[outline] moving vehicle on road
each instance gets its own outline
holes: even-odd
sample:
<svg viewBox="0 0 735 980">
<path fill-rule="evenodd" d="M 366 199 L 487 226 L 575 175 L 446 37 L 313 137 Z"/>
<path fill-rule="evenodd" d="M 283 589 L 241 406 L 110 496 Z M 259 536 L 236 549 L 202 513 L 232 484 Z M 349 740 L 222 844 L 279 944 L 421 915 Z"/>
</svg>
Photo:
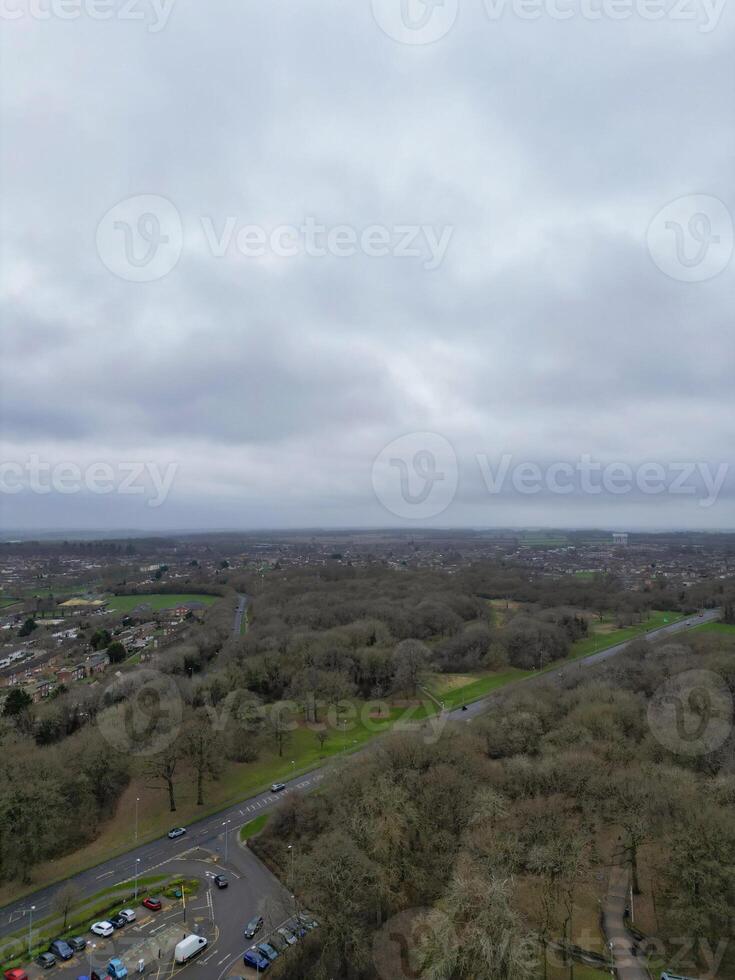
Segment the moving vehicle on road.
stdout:
<svg viewBox="0 0 735 980">
<path fill-rule="evenodd" d="M 60 939 L 56 939 L 49 945 L 49 952 L 62 961 L 66 961 L 70 959 L 74 956 L 74 951 L 70 945 L 64 940 Z"/>
<path fill-rule="evenodd" d="M 286 789 L 286 785 L 283 783 L 273 783 L 271 786 L 271 792 L 276 793 L 280 792 Z"/>
<path fill-rule="evenodd" d="M 243 958 L 244 965 L 248 966 L 260 972 L 265 971 L 270 965 L 270 960 L 263 956 L 257 948 L 253 947 L 245 952 Z"/>
<path fill-rule="evenodd" d="M 114 932 L 114 926 L 106 920 L 94 923 L 90 928 L 90 931 L 96 935 L 105 938 L 111 936 Z"/>
<path fill-rule="evenodd" d="M 182 827 L 177 827 L 170 830 L 167 835 L 169 839 L 176 839 L 186 834 L 186 828 Z"/>
<path fill-rule="evenodd" d="M 52 967 L 56 964 L 56 957 L 52 954 L 48 952 L 40 954 L 36 959 L 35 963 L 44 969 L 48 969 Z"/>
<path fill-rule="evenodd" d="M 229 884 L 229 880 L 226 876 L 222 874 L 214 875 L 214 884 L 220 889 L 227 888 Z"/>
<path fill-rule="evenodd" d="M 203 937 L 193 934 L 191 934 L 178 943 L 175 948 L 175 963 L 180 964 L 187 963 L 205 949 L 209 942 Z"/>
<path fill-rule="evenodd" d="M 278 958 L 279 953 L 269 942 L 262 942 L 257 945 L 257 949 L 267 958 L 272 961 Z"/>
<path fill-rule="evenodd" d="M 162 903 L 159 897 L 152 896 L 148 896 L 142 901 L 142 905 L 146 908 L 153 911 L 160 911 L 162 907 Z"/>
<path fill-rule="evenodd" d="M 245 938 L 252 939 L 263 926 L 264 921 L 262 916 L 256 916 L 248 922 L 244 929 L 244 934 Z"/>
</svg>

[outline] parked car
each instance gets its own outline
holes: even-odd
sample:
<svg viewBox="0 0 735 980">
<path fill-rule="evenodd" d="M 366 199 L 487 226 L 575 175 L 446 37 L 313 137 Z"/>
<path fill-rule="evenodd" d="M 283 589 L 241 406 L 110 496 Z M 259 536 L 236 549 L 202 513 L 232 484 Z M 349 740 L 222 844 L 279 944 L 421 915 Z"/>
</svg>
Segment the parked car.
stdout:
<svg viewBox="0 0 735 980">
<path fill-rule="evenodd" d="M 67 942 L 76 954 L 85 950 L 87 945 L 87 941 L 82 937 L 71 937 Z"/>
<path fill-rule="evenodd" d="M 295 934 L 288 928 L 282 925 L 277 931 L 280 936 L 285 940 L 288 945 L 292 945 L 297 943 L 297 938 Z"/>
<path fill-rule="evenodd" d="M 48 952 L 40 954 L 36 959 L 36 963 L 44 969 L 48 969 L 52 967 L 56 964 L 56 957 L 52 954 Z"/>
<path fill-rule="evenodd" d="M 95 935 L 105 938 L 111 936 L 114 932 L 114 926 L 109 921 L 103 920 L 104 921 L 97 922 L 92 925 L 90 929 Z"/>
<path fill-rule="evenodd" d="M 4 980 L 28 980 L 28 975 L 24 970 L 16 968 L 5 971 L 3 975 Z"/>
<path fill-rule="evenodd" d="M 184 964 L 188 962 L 205 949 L 209 942 L 203 937 L 194 934 L 190 934 L 177 944 L 174 951 L 175 962 L 178 964 Z"/>
<path fill-rule="evenodd" d="M 135 921 L 136 917 L 136 912 L 132 909 L 128 908 L 120 911 L 119 915 L 125 918 L 128 923 Z"/>
<path fill-rule="evenodd" d="M 249 939 L 253 938 L 257 933 L 262 928 L 264 921 L 262 916 L 256 916 L 247 923 L 244 930 L 244 936 Z"/>
<path fill-rule="evenodd" d="M 307 911 L 298 912 L 297 918 L 307 929 L 311 930 L 315 929 L 319 926 L 319 922 L 315 919 L 311 913 Z"/>
<path fill-rule="evenodd" d="M 222 889 L 227 888 L 229 884 L 229 879 L 225 875 L 219 874 L 214 877 L 214 882 L 218 889 Z"/>
<path fill-rule="evenodd" d="M 245 952 L 243 958 L 244 964 L 258 971 L 265 971 L 270 965 L 270 960 L 263 956 L 257 948 L 253 947 Z"/>
<path fill-rule="evenodd" d="M 286 789 L 286 785 L 283 783 L 273 783 L 271 786 L 271 792 L 276 793 L 282 791 Z"/>
<path fill-rule="evenodd" d="M 272 961 L 278 958 L 279 953 L 274 946 L 267 942 L 262 942 L 257 945 L 257 949 L 267 958 Z"/>
<path fill-rule="evenodd" d="M 70 959 L 74 956 L 74 951 L 68 943 L 60 938 L 52 942 L 49 947 L 49 952 L 59 959 L 66 961 Z"/>
<path fill-rule="evenodd" d="M 307 929 L 311 930 L 316 929 L 319 925 L 319 923 L 309 911 L 303 911 L 297 914 L 298 919 Z"/>
<path fill-rule="evenodd" d="M 186 828 L 182 827 L 177 827 L 170 830 L 167 835 L 169 839 L 176 839 L 186 834 Z"/>
<path fill-rule="evenodd" d="M 289 921 L 286 925 L 299 939 L 306 935 L 308 931 L 305 925 L 297 918 L 296 918 Z"/>
<path fill-rule="evenodd" d="M 120 929 L 128 924 L 128 919 L 119 913 L 110 917 L 109 921 L 115 929 Z"/>
<path fill-rule="evenodd" d="M 148 896 L 142 901 L 142 905 L 146 908 L 153 911 L 160 911 L 162 907 L 162 903 L 159 897 Z"/>
<path fill-rule="evenodd" d="M 107 975 L 114 980 L 124 980 L 128 975 L 128 971 L 121 959 L 117 958 L 112 958 L 107 966 Z"/>
</svg>

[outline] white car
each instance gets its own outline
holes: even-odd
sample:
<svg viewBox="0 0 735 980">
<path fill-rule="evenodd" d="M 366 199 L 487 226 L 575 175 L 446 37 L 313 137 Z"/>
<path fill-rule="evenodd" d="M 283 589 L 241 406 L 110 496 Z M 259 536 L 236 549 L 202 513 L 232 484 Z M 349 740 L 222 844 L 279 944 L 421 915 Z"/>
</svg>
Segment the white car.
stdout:
<svg viewBox="0 0 735 980">
<path fill-rule="evenodd" d="M 91 930 L 94 934 L 105 938 L 111 936 L 114 932 L 114 926 L 108 921 L 101 921 L 95 923 L 91 926 Z"/>
<path fill-rule="evenodd" d="M 280 792 L 286 789 L 286 785 L 283 783 L 273 783 L 271 786 L 271 792 L 276 793 Z"/>
<path fill-rule="evenodd" d="M 175 839 L 180 837 L 186 834 L 186 828 L 181 827 L 177 827 L 170 830 L 167 835 L 169 839 Z"/>
<path fill-rule="evenodd" d="M 127 908 L 120 911 L 119 914 L 121 917 L 125 918 L 128 923 L 135 921 L 136 917 L 135 910 Z"/>
</svg>

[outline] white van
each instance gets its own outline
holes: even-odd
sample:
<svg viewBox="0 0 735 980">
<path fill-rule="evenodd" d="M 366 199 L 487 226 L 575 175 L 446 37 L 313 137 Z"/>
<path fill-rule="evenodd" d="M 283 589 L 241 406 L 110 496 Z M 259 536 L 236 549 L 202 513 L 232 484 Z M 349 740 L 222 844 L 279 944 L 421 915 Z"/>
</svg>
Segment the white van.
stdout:
<svg viewBox="0 0 735 980">
<path fill-rule="evenodd" d="M 186 937 L 175 946 L 175 962 L 179 964 L 184 964 L 188 962 L 201 952 L 208 944 L 207 940 L 200 936 L 192 934 Z"/>
</svg>

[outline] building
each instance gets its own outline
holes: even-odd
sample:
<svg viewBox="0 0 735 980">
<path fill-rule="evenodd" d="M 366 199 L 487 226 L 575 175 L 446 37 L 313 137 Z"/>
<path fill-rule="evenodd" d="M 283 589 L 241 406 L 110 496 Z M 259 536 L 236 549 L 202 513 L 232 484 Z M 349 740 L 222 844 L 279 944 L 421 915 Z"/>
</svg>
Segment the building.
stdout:
<svg viewBox="0 0 735 980">
<path fill-rule="evenodd" d="M 104 672 L 109 664 L 109 655 L 105 652 L 99 652 L 89 656 L 86 661 L 86 670 L 90 676 L 96 674 Z"/>
<path fill-rule="evenodd" d="M 58 683 L 66 685 L 77 681 L 82 680 L 86 677 L 86 669 L 84 664 L 79 664 L 72 667 L 65 667 L 60 669 L 56 675 Z"/>
<path fill-rule="evenodd" d="M 624 532 L 613 532 L 613 545 L 620 546 L 624 547 L 628 545 L 628 533 Z"/>
</svg>

